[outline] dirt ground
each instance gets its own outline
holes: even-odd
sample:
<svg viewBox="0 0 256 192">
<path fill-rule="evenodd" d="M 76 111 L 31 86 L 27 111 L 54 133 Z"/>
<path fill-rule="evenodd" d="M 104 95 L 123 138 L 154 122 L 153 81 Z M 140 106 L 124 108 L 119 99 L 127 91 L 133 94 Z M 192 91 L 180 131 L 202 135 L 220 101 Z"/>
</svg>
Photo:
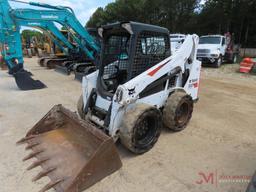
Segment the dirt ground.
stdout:
<svg viewBox="0 0 256 192">
<path fill-rule="evenodd" d="M 93 192 L 137 192 L 141 191 L 154 192 L 244 192 L 248 183 L 248 179 L 256 169 L 256 120 L 255 116 L 256 102 L 256 77 L 237 73 L 238 65 L 225 65 L 220 69 L 204 68 L 201 75 L 200 94 L 200 100 L 195 106 L 193 117 L 187 129 L 179 133 L 173 133 L 164 128 L 158 142 L 150 152 L 140 156 L 134 156 L 118 144 L 118 148 L 123 162 L 123 167 L 117 172 L 101 181 L 86 191 Z M 6 72 L 0 70 L 0 192 L 37 192 L 48 182 L 47 178 L 32 184 L 31 179 L 37 174 L 40 168 L 28 172 L 26 169 L 32 161 L 23 163 L 22 158 L 27 154 L 22 146 L 16 146 L 15 142 L 24 136 L 27 131 L 50 110 L 53 105 L 60 104 L 75 111 L 77 100 L 81 93 L 81 84 L 73 80 L 74 76 L 66 76 L 37 66 L 36 59 L 26 59 L 26 67 L 33 72 L 34 78 L 39 79 L 47 85 L 47 89 L 23 92 L 18 90 L 14 81 Z"/>
</svg>

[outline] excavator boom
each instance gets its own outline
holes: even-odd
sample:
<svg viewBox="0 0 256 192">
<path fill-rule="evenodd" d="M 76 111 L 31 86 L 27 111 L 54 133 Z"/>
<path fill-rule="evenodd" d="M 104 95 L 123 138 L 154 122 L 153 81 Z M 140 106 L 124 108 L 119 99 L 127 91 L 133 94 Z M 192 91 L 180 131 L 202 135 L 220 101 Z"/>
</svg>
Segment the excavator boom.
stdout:
<svg viewBox="0 0 256 192">
<path fill-rule="evenodd" d="M 45 28 L 47 24 L 47 30 L 58 36 L 60 41 L 67 45 L 68 48 L 75 48 L 67 40 L 60 35 L 60 33 L 53 23 L 55 22 L 60 24 L 72 32 L 73 38 L 77 44 L 79 48 L 84 54 L 87 57 L 93 62 L 100 50 L 100 49 L 96 42 L 90 35 L 87 30 L 83 27 L 74 14 L 71 8 L 60 6 L 54 6 L 46 4 L 33 2 L 28 3 L 20 1 L 14 1 L 24 3 L 39 7 L 49 8 L 45 10 L 29 9 L 12 9 L 10 5 L 7 0 L 0 0 L 0 40 L 3 45 L 2 55 L 8 66 L 10 74 L 14 75 L 18 87 L 22 90 L 40 89 L 46 87 L 42 82 L 33 80 L 28 72 L 23 69 L 24 62 L 22 52 L 22 45 L 20 31 L 20 26 L 24 24 L 33 25 L 30 23 L 40 23 L 38 27 Z"/>
</svg>

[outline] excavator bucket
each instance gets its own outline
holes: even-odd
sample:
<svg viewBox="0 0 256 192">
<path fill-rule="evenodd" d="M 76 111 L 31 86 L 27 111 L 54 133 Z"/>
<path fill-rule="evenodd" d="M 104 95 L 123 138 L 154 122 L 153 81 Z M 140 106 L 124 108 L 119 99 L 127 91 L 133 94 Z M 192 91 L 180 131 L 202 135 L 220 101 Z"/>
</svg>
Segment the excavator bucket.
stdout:
<svg viewBox="0 0 256 192">
<path fill-rule="evenodd" d="M 24 90 L 33 90 L 46 88 L 46 85 L 42 83 L 42 82 L 38 80 L 34 80 L 31 76 L 32 76 L 32 73 L 29 72 L 24 70 L 21 70 L 13 74 L 14 77 L 17 85 L 19 89 Z"/>
<path fill-rule="evenodd" d="M 39 166 L 41 166 L 43 170 L 32 181 L 36 181 L 45 176 L 50 178 L 51 182 L 43 188 L 40 192 L 44 192 L 52 188 L 53 188 L 58 192 L 80 192 L 86 189 L 105 177 L 119 169 L 122 165 L 120 158 L 112 138 L 108 136 L 89 122 L 79 119 L 76 114 L 59 105 L 53 107 L 51 111 L 29 131 L 25 138 L 21 139 L 18 143 L 19 144 L 27 143 L 26 150 L 32 150 L 32 153 L 23 159 L 25 161 L 32 158 L 38 159 L 27 169 L 29 170 Z"/>
</svg>

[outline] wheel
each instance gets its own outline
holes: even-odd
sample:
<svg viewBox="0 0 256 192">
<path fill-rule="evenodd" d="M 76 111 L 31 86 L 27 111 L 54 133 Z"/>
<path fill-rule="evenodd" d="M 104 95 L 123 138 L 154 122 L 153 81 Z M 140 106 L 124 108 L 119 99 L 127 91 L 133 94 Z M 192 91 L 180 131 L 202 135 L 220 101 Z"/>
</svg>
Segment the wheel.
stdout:
<svg viewBox="0 0 256 192">
<path fill-rule="evenodd" d="M 77 103 L 77 110 L 79 115 L 83 120 L 85 118 L 85 114 L 83 110 L 84 108 L 83 96 L 81 95 L 79 98 L 78 102 Z"/>
<path fill-rule="evenodd" d="M 193 108 L 193 102 L 191 97 L 185 93 L 183 92 L 174 92 L 167 100 L 167 101 L 163 110 L 163 119 L 164 125 L 168 128 L 173 131 L 180 131 L 186 128 L 186 127 L 190 120 L 192 116 Z"/>
<path fill-rule="evenodd" d="M 218 57 L 214 63 L 214 67 L 218 68 L 222 65 L 223 59 L 221 54 L 219 57 L 219 59 Z"/>
<path fill-rule="evenodd" d="M 138 104 L 134 109 L 129 111 L 125 113 L 124 117 L 120 131 L 120 141 L 127 149 L 136 154 L 141 154 L 146 152 L 150 150 L 154 145 L 157 141 L 160 135 L 162 126 L 162 115 L 160 111 L 156 108 L 145 104 Z"/>
</svg>

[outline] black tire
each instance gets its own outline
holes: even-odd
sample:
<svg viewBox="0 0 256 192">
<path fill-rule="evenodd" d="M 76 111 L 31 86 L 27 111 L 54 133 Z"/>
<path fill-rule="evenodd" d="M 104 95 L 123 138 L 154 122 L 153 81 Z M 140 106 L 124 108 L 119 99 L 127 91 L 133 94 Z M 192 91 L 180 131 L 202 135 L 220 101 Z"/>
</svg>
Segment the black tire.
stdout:
<svg viewBox="0 0 256 192">
<path fill-rule="evenodd" d="M 183 92 L 176 91 L 168 98 L 165 106 L 163 110 L 163 119 L 164 125 L 168 128 L 173 131 L 181 131 L 185 129 L 190 120 L 192 116 L 193 110 L 193 102 L 191 97 L 185 93 Z"/>
<path fill-rule="evenodd" d="M 138 104 L 135 108 L 125 113 L 124 117 L 120 131 L 120 141 L 127 149 L 136 154 L 142 154 L 150 150 L 154 146 L 158 139 L 160 135 L 162 127 L 162 114 L 157 108 L 144 104 Z"/>
<path fill-rule="evenodd" d="M 223 58 L 221 54 L 219 57 L 219 58 L 216 59 L 214 63 L 214 67 L 217 68 L 221 67 L 221 66 L 223 62 Z"/>
<path fill-rule="evenodd" d="M 83 108 L 84 110 L 84 106 L 83 97 L 82 94 L 79 98 L 78 102 L 77 103 L 77 109 L 79 116 L 83 119 L 85 119 L 85 114 Z"/>
</svg>

